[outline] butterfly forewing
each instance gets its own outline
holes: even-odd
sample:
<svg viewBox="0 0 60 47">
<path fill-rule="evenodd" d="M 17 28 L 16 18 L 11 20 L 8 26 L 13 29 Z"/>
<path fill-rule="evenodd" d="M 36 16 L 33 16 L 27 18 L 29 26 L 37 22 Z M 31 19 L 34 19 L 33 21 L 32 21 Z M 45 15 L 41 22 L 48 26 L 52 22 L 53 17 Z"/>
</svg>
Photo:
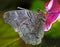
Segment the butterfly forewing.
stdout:
<svg viewBox="0 0 60 47">
<path fill-rule="evenodd" d="M 44 15 L 42 14 L 38 14 L 40 13 L 34 12 L 26 9 L 22 9 L 20 10 L 15 10 L 6 12 L 4 15 L 5 22 L 7 22 L 13 27 L 15 31 L 17 31 L 20 37 L 24 40 L 26 44 L 29 44 L 36 45 L 41 43 L 41 39 L 43 38 L 44 33 L 45 19 Z"/>
</svg>

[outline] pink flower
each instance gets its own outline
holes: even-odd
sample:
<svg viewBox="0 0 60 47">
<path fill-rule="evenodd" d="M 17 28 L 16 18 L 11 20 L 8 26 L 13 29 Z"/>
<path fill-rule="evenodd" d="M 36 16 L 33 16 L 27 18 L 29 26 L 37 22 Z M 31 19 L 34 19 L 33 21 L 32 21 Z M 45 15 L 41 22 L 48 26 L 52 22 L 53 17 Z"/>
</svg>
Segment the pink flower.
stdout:
<svg viewBox="0 0 60 47">
<path fill-rule="evenodd" d="M 47 12 L 46 16 L 46 20 L 45 31 L 48 31 L 51 27 L 54 22 L 56 22 L 56 20 L 57 20 L 60 13 L 60 0 L 50 0 L 50 2 L 47 2 L 45 6 L 45 8 Z"/>
</svg>

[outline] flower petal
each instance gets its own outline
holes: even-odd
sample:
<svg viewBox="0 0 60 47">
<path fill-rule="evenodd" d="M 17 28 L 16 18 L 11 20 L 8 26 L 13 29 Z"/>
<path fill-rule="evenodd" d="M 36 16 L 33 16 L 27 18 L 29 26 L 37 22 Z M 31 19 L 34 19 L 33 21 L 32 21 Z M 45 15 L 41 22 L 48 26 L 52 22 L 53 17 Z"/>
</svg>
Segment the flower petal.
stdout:
<svg viewBox="0 0 60 47">
<path fill-rule="evenodd" d="M 50 0 L 49 4 L 47 1 L 46 5 L 47 4 L 45 7 L 46 11 L 53 12 L 59 12 L 60 10 L 60 0 Z"/>
<path fill-rule="evenodd" d="M 51 0 L 51 1 L 46 3 L 45 7 L 46 11 L 49 11 L 51 8 L 53 4 L 53 0 Z"/>
<path fill-rule="evenodd" d="M 46 21 L 45 30 L 46 31 L 48 31 L 51 27 L 54 22 L 56 22 L 56 21 L 58 18 L 59 13 L 54 13 L 52 14 L 48 14 Z"/>
<path fill-rule="evenodd" d="M 60 11 L 60 0 L 49 0 L 51 1 L 46 3 L 47 5 L 45 7 L 46 11 L 48 12 L 46 18 L 46 20 L 45 31 L 48 31 L 51 27 L 54 22 L 56 22 L 57 19 L 59 15 Z M 50 12 L 51 12 L 51 13 L 50 14 Z"/>
</svg>

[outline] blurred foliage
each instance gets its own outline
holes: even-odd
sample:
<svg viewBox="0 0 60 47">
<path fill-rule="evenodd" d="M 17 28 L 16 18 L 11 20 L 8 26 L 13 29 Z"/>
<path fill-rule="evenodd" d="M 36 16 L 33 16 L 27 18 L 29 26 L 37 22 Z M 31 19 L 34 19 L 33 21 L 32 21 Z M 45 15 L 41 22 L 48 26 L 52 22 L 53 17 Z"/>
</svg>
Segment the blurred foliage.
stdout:
<svg viewBox="0 0 60 47">
<path fill-rule="evenodd" d="M 34 45 L 29 45 L 25 44 L 25 42 L 19 37 L 18 33 L 14 31 L 14 30 L 9 24 L 4 22 L 3 15 L 5 11 L 7 11 L 17 9 L 18 6 L 28 9 L 32 10 L 33 11 L 37 11 L 38 7 L 39 8 L 43 11 L 45 11 L 44 6 L 47 1 L 50 1 L 48 0 L 0 0 L 0 47 L 60 47 L 60 24 L 59 26 L 60 22 L 58 22 L 58 21 L 54 23 L 52 27 L 49 31 L 45 32 L 45 34 L 41 44 L 33 46 Z"/>
</svg>

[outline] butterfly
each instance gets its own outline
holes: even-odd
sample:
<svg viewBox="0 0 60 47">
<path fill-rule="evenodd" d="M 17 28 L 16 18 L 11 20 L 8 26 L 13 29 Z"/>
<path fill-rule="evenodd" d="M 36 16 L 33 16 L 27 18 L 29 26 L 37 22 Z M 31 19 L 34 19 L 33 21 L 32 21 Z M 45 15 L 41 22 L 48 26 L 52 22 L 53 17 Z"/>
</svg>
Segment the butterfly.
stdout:
<svg viewBox="0 0 60 47">
<path fill-rule="evenodd" d="M 36 45 L 40 44 L 42 39 L 44 35 L 44 28 L 46 20 L 46 19 L 43 13 L 39 8 L 38 11 L 39 12 L 30 11 L 30 10 L 19 7 L 19 10 L 14 10 L 5 12 L 3 17 L 4 17 L 5 22 L 8 23 L 13 27 L 16 32 L 18 32 L 19 36 L 24 40 L 26 44 L 29 44 Z"/>
</svg>

